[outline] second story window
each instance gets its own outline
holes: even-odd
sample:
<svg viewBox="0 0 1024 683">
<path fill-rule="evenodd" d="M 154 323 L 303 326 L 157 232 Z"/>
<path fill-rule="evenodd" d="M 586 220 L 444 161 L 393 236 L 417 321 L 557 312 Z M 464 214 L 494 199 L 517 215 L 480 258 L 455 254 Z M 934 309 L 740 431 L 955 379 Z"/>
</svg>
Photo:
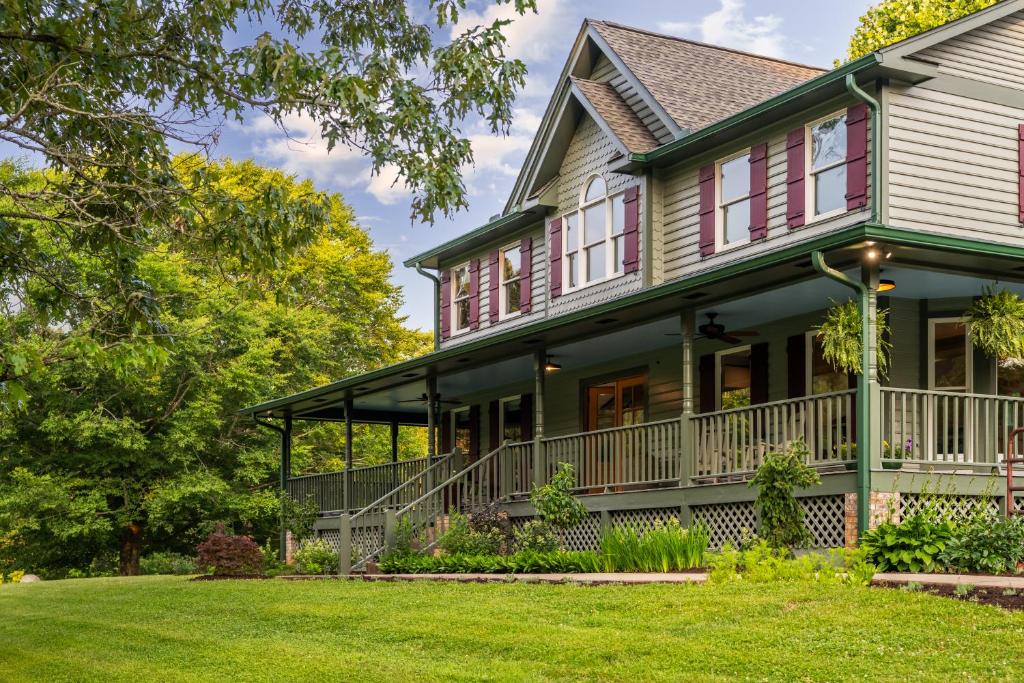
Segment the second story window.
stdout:
<svg viewBox="0 0 1024 683">
<path fill-rule="evenodd" d="M 566 215 L 563 223 L 564 257 L 563 261 L 564 277 L 568 290 L 598 282 L 623 273 L 625 216 L 625 207 L 622 193 L 608 198 L 606 185 L 602 176 L 594 176 L 587 183 L 581 197 L 579 210 Z"/>
<path fill-rule="evenodd" d="M 808 126 L 809 143 L 807 147 L 808 159 L 808 213 L 812 218 L 846 210 L 847 174 L 846 158 L 847 154 L 846 125 L 846 113 L 827 117 Z"/>
<path fill-rule="evenodd" d="M 499 267 L 500 277 L 500 319 L 515 315 L 520 312 L 520 301 L 521 251 L 520 245 L 518 243 L 501 250 Z"/>
<path fill-rule="evenodd" d="M 470 283 L 469 264 L 465 263 L 452 269 L 452 295 L 453 327 L 455 334 L 470 329 Z"/>
<path fill-rule="evenodd" d="M 751 184 L 750 155 L 747 151 L 718 163 L 718 194 L 717 231 L 718 247 L 722 248 L 749 241 L 751 219 L 750 206 Z"/>
</svg>

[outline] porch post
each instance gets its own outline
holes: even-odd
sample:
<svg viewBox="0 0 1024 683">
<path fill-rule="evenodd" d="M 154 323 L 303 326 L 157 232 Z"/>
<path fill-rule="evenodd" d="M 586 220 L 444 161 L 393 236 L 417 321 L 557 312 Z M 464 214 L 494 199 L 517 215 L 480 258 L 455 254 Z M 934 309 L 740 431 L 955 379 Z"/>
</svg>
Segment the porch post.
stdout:
<svg viewBox="0 0 1024 683">
<path fill-rule="evenodd" d="M 353 405 L 351 397 L 345 399 L 344 405 L 345 415 L 345 467 L 343 479 L 343 512 L 348 512 L 349 510 L 351 496 L 350 487 L 351 472 L 353 459 L 353 438 L 352 415 Z"/>
<path fill-rule="evenodd" d="M 533 454 L 532 460 L 533 474 L 533 483 L 539 486 L 545 483 L 543 443 L 544 429 L 544 401 L 546 353 L 542 348 L 534 353 L 534 374 L 535 378 L 534 405 Z"/>
<path fill-rule="evenodd" d="M 391 449 L 391 457 L 392 463 L 398 463 L 398 451 L 399 429 L 399 425 L 397 421 L 392 421 L 390 425 Z"/>
<path fill-rule="evenodd" d="M 291 473 L 291 449 L 292 427 L 292 417 L 290 413 L 284 416 L 284 427 L 281 431 L 280 487 L 282 495 L 287 492 L 287 486 Z M 279 558 L 282 562 L 286 561 L 287 553 L 287 523 L 284 512 L 284 505 L 282 500 L 280 532 Z"/>
<path fill-rule="evenodd" d="M 861 377 L 866 384 L 867 404 L 864 414 L 866 421 L 865 457 L 869 470 L 881 469 L 881 396 L 878 369 L 878 361 L 877 296 L 880 272 L 878 261 L 866 261 L 862 266 L 862 281 L 868 290 L 863 297 L 862 330 L 864 352 L 862 362 L 864 370 Z M 869 474 L 865 478 L 864 486 L 870 495 Z"/>
<path fill-rule="evenodd" d="M 692 418 L 695 413 L 695 395 L 693 377 L 694 364 L 693 360 L 696 317 L 695 309 L 685 309 L 681 315 L 682 365 L 682 408 L 679 449 L 680 467 L 680 486 L 690 486 L 696 454 L 693 450 L 694 443 Z M 687 524 L 689 520 L 689 507 L 684 505 L 681 514 Z"/>
</svg>

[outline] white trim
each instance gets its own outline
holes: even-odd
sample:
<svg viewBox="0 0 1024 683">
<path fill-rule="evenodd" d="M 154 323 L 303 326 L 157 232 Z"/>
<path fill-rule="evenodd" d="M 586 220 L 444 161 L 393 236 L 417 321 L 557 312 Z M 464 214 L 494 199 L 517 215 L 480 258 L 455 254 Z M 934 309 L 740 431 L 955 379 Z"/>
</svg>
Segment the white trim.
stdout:
<svg viewBox="0 0 1024 683">
<path fill-rule="evenodd" d="M 457 415 L 461 413 L 466 413 L 468 421 L 468 415 L 471 407 L 467 405 L 457 408 L 453 408 L 449 411 L 451 443 L 449 445 L 451 449 L 455 448 L 457 440 Z M 471 424 L 469 429 L 472 429 Z"/>
<path fill-rule="evenodd" d="M 613 204 L 615 200 L 624 197 L 625 190 L 609 193 L 607 181 L 601 173 L 588 175 L 579 192 L 579 203 L 576 209 L 561 215 L 562 225 L 561 237 L 562 243 L 562 294 L 579 291 L 589 287 L 614 280 L 625 275 L 624 264 L 615 264 L 615 253 L 614 244 L 617 236 L 613 233 Z M 584 211 L 601 203 L 605 204 L 605 232 L 603 240 L 605 255 L 605 276 L 591 280 L 587 279 L 589 260 L 588 248 L 598 246 L 603 241 L 585 242 L 586 229 Z M 584 203 L 583 199 L 590 183 L 599 176 L 605 183 L 605 195 Z M 568 222 L 571 215 L 576 215 L 577 249 L 571 252 L 568 248 Z M 569 258 L 571 254 L 577 254 L 578 272 L 578 281 L 575 287 L 571 285 Z"/>
<path fill-rule="evenodd" d="M 498 304 L 499 308 L 498 315 L 498 320 L 502 321 L 514 318 L 521 315 L 521 311 L 507 312 L 507 290 L 506 285 L 512 281 L 505 281 L 504 274 L 503 261 L 505 252 L 511 250 L 516 250 L 520 256 L 520 264 L 516 267 L 520 267 L 520 273 L 516 274 L 515 279 L 520 281 L 521 287 L 521 267 L 522 245 L 521 241 L 508 244 L 498 249 L 498 293 L 499 291 Z"/>
<path fill-rule="evenodd" d="M 472 283 L 470 269 L 470 261 L 466 261 L 450 268 L 451 275 L 450 280 L 451 284 L 450 289 L 450 307 L 451 315 L 450 336 L 454 336 L 464 334 L 470 331 L 472 327 L 471 323 L 463 328 L 459 328 L 458 323 L 459 318 L 457 309 L 456 302 L 463 300 L 456 297 L 457 287 L 457 283 L 456 272 L 462 268 L 466 268 L 466 276 L 468 280 L 468 292 L 465 299 L 468 303 L 472 295 Z"/>
<path fill-rule="evenodd" d="M 497 440 L 499 444 L 503 442 L 505 438 L 505 417 L 504 408 L 505 404 L 514 401 L 520 401 L 520 411 L 522 411 L 522 394 L 514 395 L 502 397 L 498 399 L 498 438 Z"/>
<path fill-rule="evenodd" d="M 960 317 L 943 317 L 941 318 L 928 318 L 927 349 L 926 348 L 928 368 L 927 378 L 929 390 L 935 390 L 935 327 L 937 323 L 959 323 L 964 325 L 965 331 L 965 378 L 966 386 L 962 388 L 963 393 L 972 393 L 973 387 L 973 350 L 967 331 L 969 326 Z M 942 387 L 943 391 L 959 392 L 961 389 L 953 387 Z"/>
<path fill-rule="evenodd" d="M 722 175 L 722 166 L 739 158 L 745 156 L 748 162 L 747 185 L 747 192 L 745 196 L 731 199 L 729 205 L 745 201 L 749 202 L 752 196 L 751 192 L 752 188 L 750 182 L 749 159 L 752 148 L 748 147 L 715 161 L 715 175 L 714 179 L 715 195 L 715 247 L 716 253 L 750 244 L 750 233 L 748 225 L 745 239 L 726 243 L 725 238 L 724 209 L 722 193 L 724 186 Z"/>
<path fill-rule="evenodd" d="M 722 369 L 721 360 L 722 356 L 740 353 L 745 351 L 749 353 L 752 349 L 752 345 L 748 344 L 746 345 L 734 346 L 727 349 L 720 350 L 715 352 L 715 411 L 722 410 L 722 385 L 721 381 L 722 375 Z"/>
<path fill-rule="evenodd" d="M 804 127 L 805 169 L 805 213 L 806 219 L 805 224 L 812 224 L 848 212 L 845 206 L 823 213 L 816 213 L 815 203 L 817 175 L 824 172 L 848 164 L 844 153 L 842 160 L 824 166 L 819 169 L 814 169 L 812 165 L 812 156 L 813 150 L 812 131 L 815 126 L 835 118 L 844 117 L 843 125 L 845 125 L 846 110 L 839 110 L 809 122 Z M 843 198 L 845 202 L 845 189 Z"/>
</svg>

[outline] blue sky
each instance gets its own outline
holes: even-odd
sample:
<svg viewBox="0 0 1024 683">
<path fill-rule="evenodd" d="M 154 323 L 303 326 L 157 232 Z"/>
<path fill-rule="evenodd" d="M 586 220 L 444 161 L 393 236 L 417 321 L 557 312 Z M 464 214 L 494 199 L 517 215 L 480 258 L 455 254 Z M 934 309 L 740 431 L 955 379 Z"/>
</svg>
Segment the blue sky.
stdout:
<svg viewBox="0 0 1024 683">
<path fill-rule="evenodd" d="M 251 120 L 240 126 L 228 126 L 223 133 L 217 154 L 253 159 L 314 180 L 320 188 L 342 193 L 378 246 L 389 251 L 396 265 L 393 281 L 403 287 L 408 325 L 428 329 L 432 326 L 431 288 L 426 280 L 400 263 L 408 257 L 483 224 L 501 210 L 581 22 L 590 16 L 823 67 L 842 55 L 858 18 L 871 3 L 866 0 L 699 0 L 611 2 L 607 0 L 574 3 L 563 0 L 538 0 L 539 14 L 516 19 L 507 32 L 512 54 L 524 60 L 529 69 L 528 85 L 517 101 L 515 120 L 509 137 L 495 138 L 474 124 L 464 130 L 472 139 L 477 165 L 465 172 L 471 208 L 449 219 L 440 218 L 433 226 L 409 224 L 409 194 L 386 175 L 371 178 L 367 161 L 356 152 L 337 148 L 328 155 L 313 126 L 302 120 L 289 121 L 290 139 L 267 121 Z M 471 1 L 473 11 L 463 15 L 462 23 L 473 24 L 515 14 L 509 7 Z"/>
</svg>

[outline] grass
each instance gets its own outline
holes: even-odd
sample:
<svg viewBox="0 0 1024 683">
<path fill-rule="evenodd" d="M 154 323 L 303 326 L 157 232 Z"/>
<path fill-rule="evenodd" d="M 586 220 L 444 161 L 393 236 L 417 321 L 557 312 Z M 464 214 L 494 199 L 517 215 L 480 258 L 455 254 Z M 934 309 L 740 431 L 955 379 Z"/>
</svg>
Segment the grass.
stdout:
<svg viewBox="0 0 1024 683">
<path fill-rule="evenodd" d="M 180 577 L 145 577 L 129 579 L 93 579 L 0 586 L 0 681 L 256 681 L 681 680 L 842 680 L 847 679 L 1018 680 L 1024 672 L 1020 649 L 1024 615 L 915 592 L 803 584 L 652 585 L 640 587 L 500 584 L 232 581 L 190 583 Z"/>
</svg>

